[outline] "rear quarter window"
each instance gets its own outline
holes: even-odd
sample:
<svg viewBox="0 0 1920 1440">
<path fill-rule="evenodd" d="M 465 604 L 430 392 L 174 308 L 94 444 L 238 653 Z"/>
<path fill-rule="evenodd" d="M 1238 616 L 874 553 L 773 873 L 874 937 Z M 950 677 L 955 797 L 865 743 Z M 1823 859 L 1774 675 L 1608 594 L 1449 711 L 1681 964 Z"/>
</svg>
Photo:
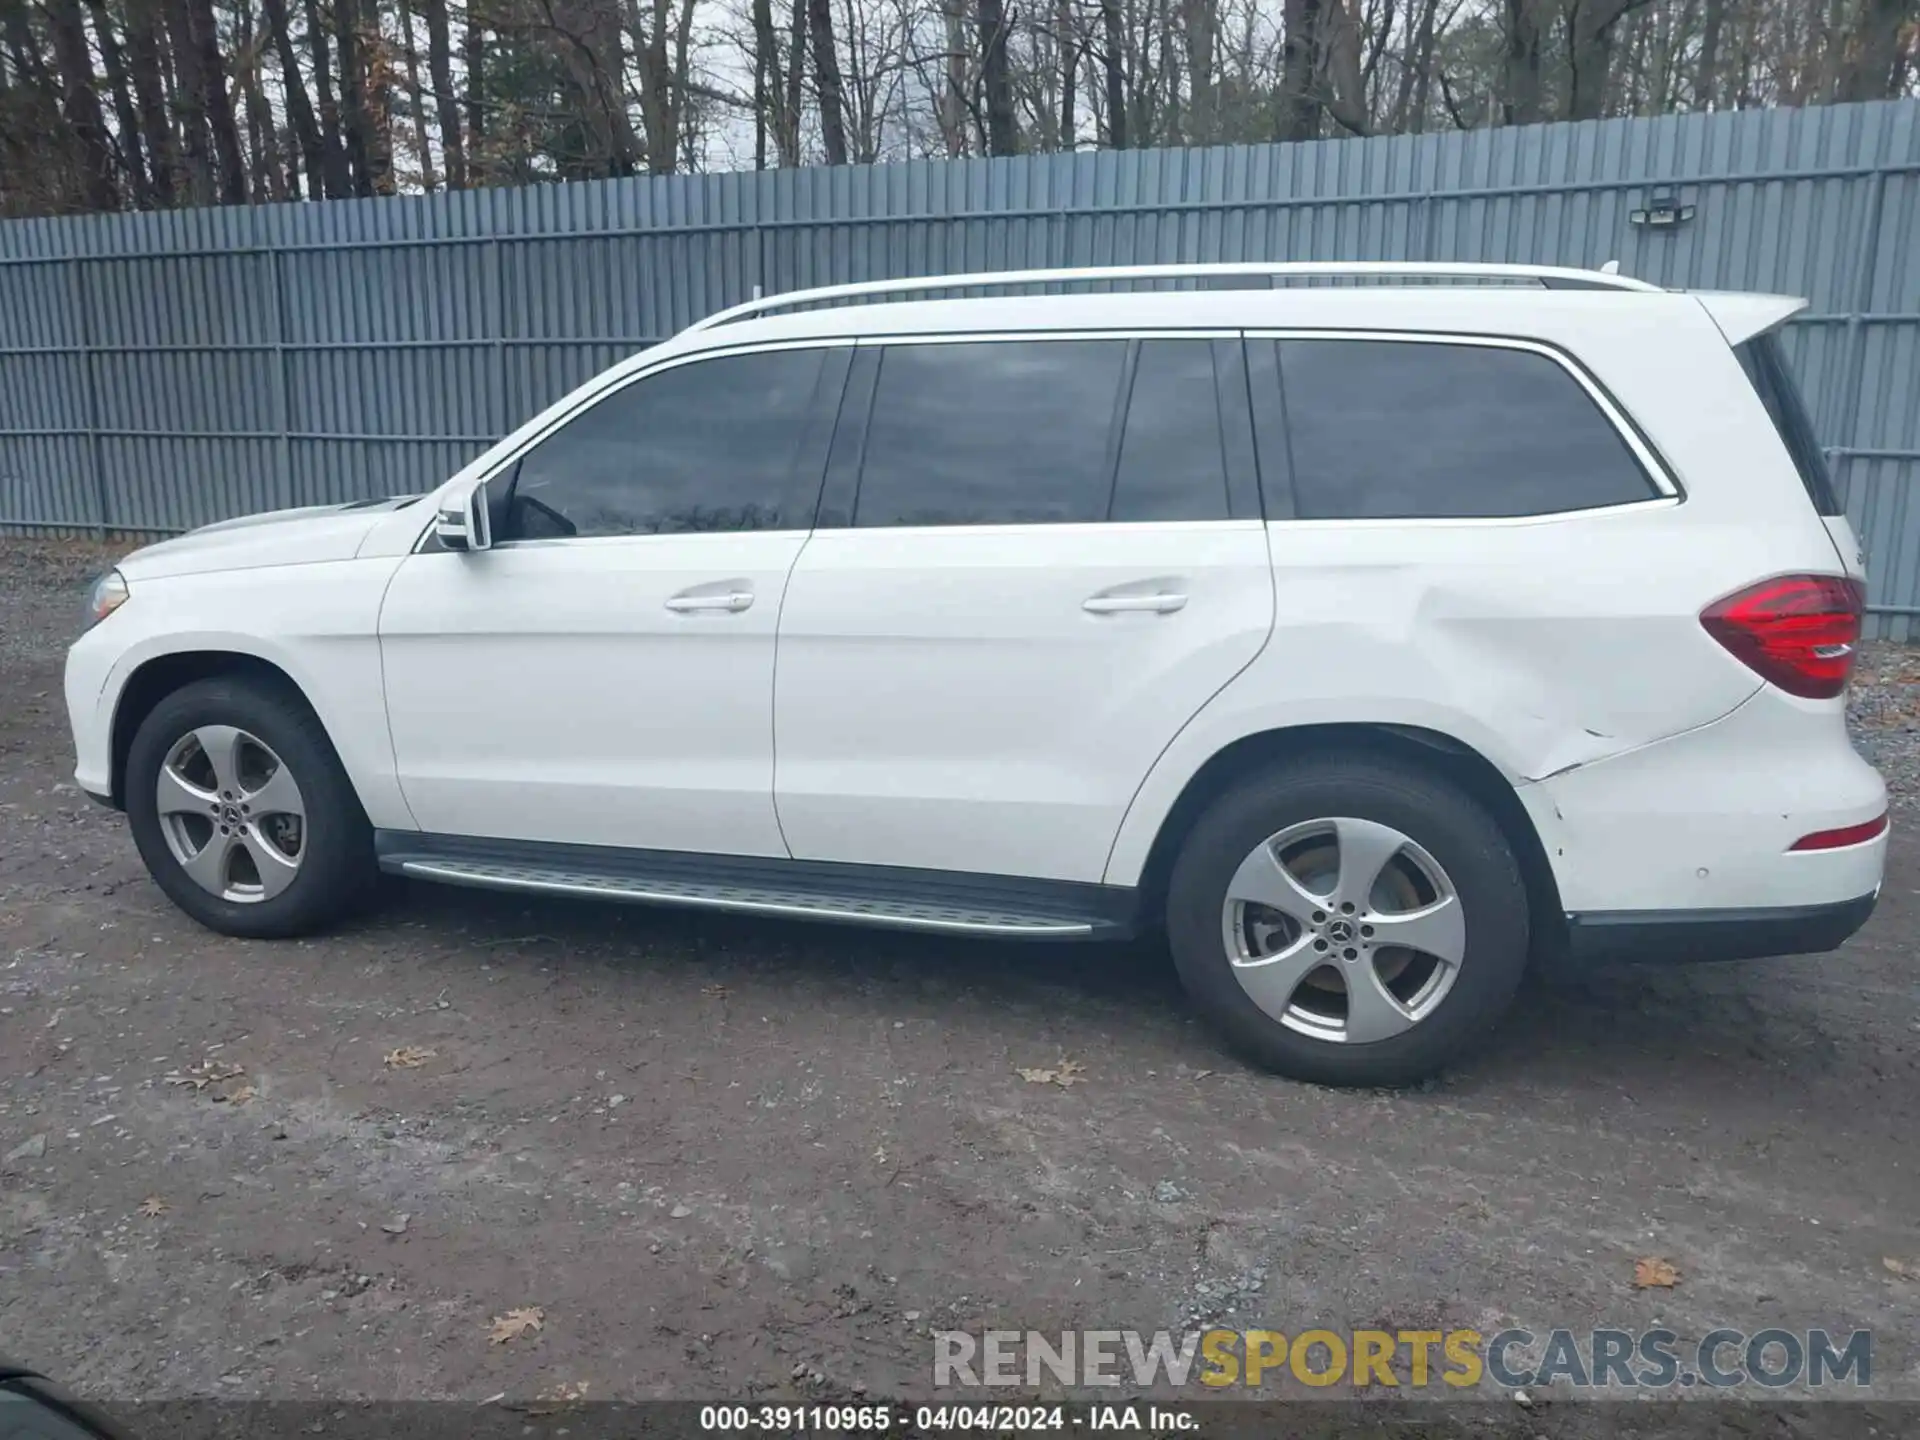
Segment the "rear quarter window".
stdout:
<svg viewBox="0 0 1920 1440">
<path fill-rule="evenodd" d="M 1486 344 L 1328 338 L 1277 341 L 1297 514 L 1306 519 L 1523 517 L 1615 506 L 1654 498 L 1660 493 L 1613 422 L 1566 367 L 1536 351 Z"/>
<path fill-rule="evenodd" d="M 1845 514 L 1805 405 L 1775 336 L 1770 332 L 1734 346 L 1734 352 L 1792 458 L 1811 502 L 1822 517 L 1835 517 Z"/>
</svg>

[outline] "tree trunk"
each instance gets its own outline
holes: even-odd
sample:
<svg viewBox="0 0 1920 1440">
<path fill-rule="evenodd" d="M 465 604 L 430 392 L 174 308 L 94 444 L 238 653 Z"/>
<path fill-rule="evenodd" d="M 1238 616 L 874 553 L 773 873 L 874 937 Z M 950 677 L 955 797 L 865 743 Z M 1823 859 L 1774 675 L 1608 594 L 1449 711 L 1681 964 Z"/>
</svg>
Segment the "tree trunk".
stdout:
<svg viewBox="0 0 1920 1440">
<path fill-rule="evenodd" d="M 1895 98 L 1900 92 L 1899 78 L 1902 30 L 1920 22 L 1920 0 L 1863 0 L 1853 26 L 1838 79 L 1837 99 L 1845 103 Z"/>
<path fill-rule="evenodd" d="M 399 0 L 398 13 L 401 28 L 402 50 L 414 143 L 418 157 L 422 187 L 429 194 L 438 188 L 439 181 L 435 171 L 429 139 L 425 95 L 420 79 L 419 59 L 412 10 L 407 0 Z"/>
<path fill-rule="evenodd" d="M 1702 37 L 1693 96 L 1694 108 L 1701 110 L 1718 109 L 1719 101 L 1718 76 L 1726 0 L 1705 0 Z"/>
<path fill-rule="evenodd" d="M 979 48 L 982 59 L 982 82 L 989 154 L 995 156 L 1018 154 L 1019 142 L 1007 54 L 1008 24 L 1001 0 L 976 0 L 976 18 Z"/>
<path fill-rule="evenodd" d="M 47 0 L 46 10 L 60 83 L 63 115 L 80 152 L 82 197 L 87 210 L 110 211 L 119 209 L 120 197 L 114 176 L 116 165 L 104 116 L 100 106 L 84 22 L 78 0 Z"/>
<path fill-rule="evenodd" d="M 336 189 L 329 157 L 300 71 L 289 28 L 285 0 L 263 0 L 263 12 L 281 72 L 281 89 L 293 140 L 299 151 L 306 178 L 306 192 L 309 199 L 334 198 L 344 190 L 344 185 Z"/>
<path fill-rule="evenodd" d="M 1185 127 L 1185 138 L 1191 144 L 1207 144 L 1217 139 L 1213 77 L 1219 16 L 1216 0 L 1179 0 L 1179 9 L 1185 34 L 1189 80 L 1189 111 Z"/>
<path fill-rule="evenodd" d="M 486 172 L 482 147 L 487 134 L 486 117 L 484 109 L 486 44 L 484 27 L 476 21 L 470 4 L 462 40 L 462 50 L 466 103 L 465 159 L 468 184 L 475 186 L 485 183 Z"/>
<path fill-rule="evenodd" d="M 397 193 L 393 167 L 393 74 L 391 56 L 380 25 L 380 0 L 369 0 L 365 7 L 355 5 L 355 36 L 362 77 L 361 107 L 365 117 L 369 180 L 374 196 L 389 196 Z"/>
<path fill-rule="evenodd" d="M 1373 133 L 1361 60 L 1362 39 L 1359 19 L 1352 8 L 1353 0 L 1325 0 L 1322 12 L 1325 35 L 1322 56 L 1326 110 L 1335 121 L 1353 135 L 1362 136 Z"/>
<path fill-rule="evenodd" d="M 186 0 L 190 43 L 197 49 L 196 70 L 201 87 L 203 111 L 212 137 L 214 155 L 218 165 L 219 197 L 222 203 L 243 204 L 248 199 L 246 173 L 236 120 L 229 96 L 216 22 L 211 0 Z"/>
<path fill-rule="evenodd" d="M 755 41 L 756 168 L 765 168 L 767 138 L 771 133 L 776 165 L 785 167 L 797 164 L 797 158 L 790 158 L 791 141 L 787 125 L 785 69 L 780 52 L 780 40 L 774 26 L 771 0 L 752 0 L 751 10 Z"/>
<path fill-rule="evenodd" d="M 1320 131 L 1321 104 L 1318 95 L 1322 27 L 1321 0 L 1283 0 L 1282 90 L 1280 108 L 1279 140 L 1296 142 L 1317 139 Z"/>
<path fill-rule="evenodd" d="M 783 159 L 783 163 L 798 166 L 801 162 L 800 143 L 807 45 L 807 0 L 790 0 L 789 27 L 785 88 L 782 113 L 791 159 Z"/>
<path fill-rule="evenodd" d="M 1071 0 L 1059 0 L 1056 12 L 1056 24 L 1061 80 L 1059 118 L 1059 146 L 1062 151 L 1072 153 L 1076 148 L 1077 115 L 1076 110 L 1078 72 L 1083 51 L 1076 26 Z"/>
<path fill-rule="evenodd" d="M 1501 115 L 1504 124 L 1513 125 L 1534 123 L 1543 118 L 1543 88 L 1542 81 L 1543 35 L 1535 0 L 1505 0 Z"/>
<path fill-rule="evenodd" d="M 160 49 L 151 0 L 126 0 L 127 62 L 146 152 L 154 204 L 163 208 L 172 206 L 175 195 L 178 160 L 167 104 Z"/>
<path fill-rule="evenodd" d="M 970 122 L 972 84 L 971 47 L 968 36 L 968 16 L 964 0 L 936 0 L 940 18 L 943 49 L 941 57 L 939 89 L 935 102 L 936 121 L 940 131 L 943 150 L 948 159 L 960 159 L 972 150 Z"/>
<path fill-rule="evenodd" d="M 194 205 L 211 205 L 216 199 L 212 142 L 205 105 L 205 87 L 201 66 L 201 49 L 196 43 L 190 13 L 191 0 L 165 0 L 168 36 L 173 62 L 172 108 L 180 123 L 187 197 Z"/>
<path fill-rule="evenodd" d="M 1127 150 L 1131 139 L 1127 122 L 1126 104 L 1125 44 L 1120 0 L 1101 0 L 1104 84 L 1109 147 L 1115 150 Z"/>
<path fill-rule="evenodd" d="M 151 209 L 154 205 L 153 187 L 144 157 L 141 130 L 138 114 L 129 85 L 124 57 L 103 0 L 89 0 L 89 9 L 99 41 L 103 66 L 112 95 L 119 132 L 119 147 L 122 165 L 127 175 L 133 203 L 140 209 Z"/>
<path fill-rule="evenodd" d="M 237 56 L 245 61 L 235 69 L 244 100 L 250 152 L 252 192 L 255 198 L 283 201 L 289 198 L 288 176 L 281 159 L 276 122 L 260 85 L 260 51 L 253 42 L 253 22 L 249 4 L 242 0 L 236 11 L 239 27 Z"/>
<path fill-rule="evenodd" d="M 844 165 L 849 161 L 844 120 L 843 88 L 834 35 L 830 0 L 806 0 L 817 97 L 826 162 L 830 165 Z"/>
<path fill-rule="evenodd" d="M 607 155 L 610 173 L 632 173 L 636 156 L 644 148 L 650 174 L 671 174 L 677 169 L 685 98 L 685 42 L 682 38 L 692 0 L 681 0 L 686 8 L 676 14 L 673 0 L 650 0 L 650 17 L 638 0 L 632 0 L 629 22 L 638 63 L 644 140 L 633 134 L 627 116 L 621 79 L 625 65 L 618 48 L 617 26 L 611 54 L 596 40 L 584 43 L 570 63 L 576 86 L 594 97 L 589 115 Z M 597 27 L 588 21 L 576 33 L 597 35 Z"/>
<path fill-rule="evenodd" d="M 1574 121 L 1596 119 L 1604 114 L 1613 55 L 1613 38 L 1616 25 L 1625 14 L 1645 4 L 1649 0 L 1581 0 L 1569 20 L 1569 86 L 1566 119 Z"/>
<path fill-rule="evenodd" d="M 358 32 L 358 8 L 356 0 L 335 0 L 335 38 L 338 48 L 341 123 L 343 127 L 354 195 L 364 197 L 374 196 L 372 121 L 367 109 L 365 77 Z"/>
<path fill-rule="evenodd" d="M 428 66 L 439 124 L 446 183 L 449 189 L 464 189 L 469 184 L 460 110 L 452 80 L 450 27 L 446 0 L 421 0 L 428 28 Z"/>
<path fill-rule="evenodd" d="M 1391 128 L 1398 133 L 1419 133 L 1423 130 L 1432 62 L 1438 0 L 1423 0 L 1401 75 L 1392 114 Z"/>
<path fill-rule="evenodd" d="M 308 48 L 311 55 L 320 131 L 325 162 L 324 177 L 328 198 L 350 198 L 355 192 L 354 179 L 342 125 L 342 118 L 333 79 L 331 49 L 327 30 L 319 11 L 317 0 L 304 0 Z"/>
</svg>

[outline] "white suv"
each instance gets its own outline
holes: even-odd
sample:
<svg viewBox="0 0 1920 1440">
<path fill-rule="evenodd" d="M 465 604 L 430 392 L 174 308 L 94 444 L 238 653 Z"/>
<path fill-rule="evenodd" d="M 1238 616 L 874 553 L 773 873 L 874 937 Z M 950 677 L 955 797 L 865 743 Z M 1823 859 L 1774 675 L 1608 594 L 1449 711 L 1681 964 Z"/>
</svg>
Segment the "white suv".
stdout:
<svg viewBox="0 0 1920 1440">
<path fill-rule="evenodd" d="M 1330 1083 L 1396 1084 L 1434 1071 L 1503 1011 L 1530 959 L 1733 958 L 1830 950 L 1866 921 L 1881 883 L 1887 823 L 1883 782 L 1850 746 L 1842 710 L 1863 601 L 1861 559 L 1770 333 L 1805 303 L 1773 296 L 1668 292 L 1612 274 L 1512 266 L 1235 265 L 946 277 L 779 295 L 721 313 L 581 386 L 425 497 L 307 509 L 218 524 L 135 553 L 101 581 L 65 674 L 81 788 L 124 809 L 153 878 L 189 915 L 229 935 L 309 932 L 375 893 L 377 870 L 468 885 L 1011 937 L 1103 937 L 1161 925 L 1192 998 L 1243 1052 L 1280 1072 Z"/>
</svg>

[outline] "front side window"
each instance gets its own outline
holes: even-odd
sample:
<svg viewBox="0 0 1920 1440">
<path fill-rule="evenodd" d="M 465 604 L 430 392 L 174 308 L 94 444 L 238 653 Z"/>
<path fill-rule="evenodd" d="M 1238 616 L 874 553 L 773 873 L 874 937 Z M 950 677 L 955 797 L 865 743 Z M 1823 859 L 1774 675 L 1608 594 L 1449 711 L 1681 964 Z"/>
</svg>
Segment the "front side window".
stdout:
<svg viewBox="0 0 1920 1440">
<path fill-rule="evenodd" d="M 1125 340 L 968 342 L 889 346 L 883 354 L 871 411 L 854 518 L 857 527 L 1041 524 L 1103 520 L 1111 471 L 1109 443 L 1128 349 Z"/>
<path fill-rule="evenodd" d="M 1618 430 L 1582 385 L 1561 364 L 1538 352 L 1490 345 L 1329 338 L 1279 341 L 1279 361 L 1298 515 L 1302 518 L 1465 518 L 1545 515 L 1643 501 L 1659 493 Z"/>
<path fill-rule="evenodd" d="M 812 512 L 796 493 L 795 472 L 827 352 L 817 348 L 724 356 L 683 364 L 640 379 L 594 403 L 526 453 L 508 483 L 501 539 L 625 536 L 680 532 L 745 531 L 808 527 Z"/>
</svg>

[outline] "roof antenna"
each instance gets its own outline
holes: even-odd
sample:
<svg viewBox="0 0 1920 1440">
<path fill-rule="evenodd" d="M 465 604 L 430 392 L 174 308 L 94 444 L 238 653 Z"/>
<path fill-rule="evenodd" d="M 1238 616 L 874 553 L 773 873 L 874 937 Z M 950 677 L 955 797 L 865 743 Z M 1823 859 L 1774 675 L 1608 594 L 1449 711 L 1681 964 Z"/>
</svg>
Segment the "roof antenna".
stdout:
<svg viewBox="0 0 1920 1440">
<path fill-rule="evenodd" d="M 1620 272 L 1620 262 L 1616 259 L 1610 259 L 1600 267 L 1600 273 L 1617 276 Z"/>
</svg>

